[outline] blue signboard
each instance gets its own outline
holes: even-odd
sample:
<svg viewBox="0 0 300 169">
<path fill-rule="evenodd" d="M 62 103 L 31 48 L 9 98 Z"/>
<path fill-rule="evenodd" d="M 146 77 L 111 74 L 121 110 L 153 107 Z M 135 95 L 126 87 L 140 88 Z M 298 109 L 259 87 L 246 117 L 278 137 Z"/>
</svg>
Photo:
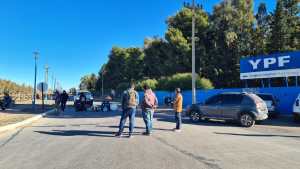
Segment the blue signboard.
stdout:
<svg viewBox="0 0 300 169">
<path fill-rule="evenodd" d="M 244 58 L 240 60 L 240 77 L 242 80 L 245 79 L 253 79 L 266 78 L 283 77 L 296 76 L 300 76 L 300 51 L 295 51 L 297 52 L 291 52 L 274 54 L 270 55 L 264 55 L 253 57 Z"/>
</svg>

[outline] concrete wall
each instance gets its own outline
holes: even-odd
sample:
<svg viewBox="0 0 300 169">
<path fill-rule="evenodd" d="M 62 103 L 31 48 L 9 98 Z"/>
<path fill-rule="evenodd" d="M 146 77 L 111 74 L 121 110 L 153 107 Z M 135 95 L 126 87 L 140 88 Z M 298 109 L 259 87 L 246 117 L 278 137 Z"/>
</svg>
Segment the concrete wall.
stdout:
<svg viewBox="0 0 300 169">
<path fill-rule="evenodd" d="M 219 93 L 228 92 L 240 92 L 245 91 L 257 93 L 266 93 L 273 94 L 279 101 L 279 110 L 281 114 L 288 115 L 292 113 L 293 109 L 293 104 L 296 98 L 300 92 L 300 87 L 272 87 L 270 88 L 256 88 L 246 89 L 242 88 L 224 89 L 202 90 L 197 90 L 197 102 L 203 102 L 208 98 Z M 159 104 L 159 105 L 163 105 L 164 103 L 164 98 L 168 96 L 174 97 L 174 92 L 162 91 L 155 91 L 156 94 L 158 98 Z M 182 93 L 184 100 L 184 106 L 190 105 L 192 102 L 192 95 L 191 91 L 185 91 Z M 141 91 L 140 93 L 140 97 L 142 100 L 143 95 Z"/>
</svg>

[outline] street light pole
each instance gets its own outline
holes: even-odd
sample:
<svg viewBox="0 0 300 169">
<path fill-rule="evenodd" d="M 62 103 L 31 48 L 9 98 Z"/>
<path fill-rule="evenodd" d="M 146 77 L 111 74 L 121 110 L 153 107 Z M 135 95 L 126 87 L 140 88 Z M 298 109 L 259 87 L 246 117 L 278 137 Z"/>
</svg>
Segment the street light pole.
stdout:
<svg viewBox="0 0 300 169">
<path fill-rule="evenodd" d="M 196 80 L 195 63 L 195 0 L 193 0 L 192 5 L 193 16 L 192 17 L 192 103 L 195 104 L 196 104 Z"/>
<path fill-rule="evenodd" d="M 34 53 L 33 51 L 35 62 L 35 69 L 34 84 L 33 98 L 32 107 L 33 105 L 33 109 L 35 112 L 36 104 L 36 88 L 37 74 L 37 62 L 39 54 L 39 52 L 35 51 Z"/>
<path fill-rule="evenodd" d="M 45 82 L 49 87 L 48 82 L 48 75 L 49 71 L 49 67 L 46 63 L 45 68 Z M 48 91 L 47 89 L 46 96 L 46 102 L 48 99 Z"/>
<path fill-rule="evenodd" d="M 104 95 L 104 85 L 103 87 L 104 82 L 104 78 L 103 73 L 105 72 L 103 72 L 101 73 L 102 77 L 101 80 L 102 78 L 102 98 Z"/>
</svg>

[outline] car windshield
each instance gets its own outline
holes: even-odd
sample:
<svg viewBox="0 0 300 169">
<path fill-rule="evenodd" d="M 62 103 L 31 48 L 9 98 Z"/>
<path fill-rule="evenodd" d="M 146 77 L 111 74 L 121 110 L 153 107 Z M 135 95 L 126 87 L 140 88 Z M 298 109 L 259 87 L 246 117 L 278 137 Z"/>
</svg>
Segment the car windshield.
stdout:
<svg viewBox="0 0 300 169">
<path fill-rule="evenodd" d="M 261 99 L 266 100 L 272 101 L 273 100 L 273 96 L 271 95 L 262 94 L 258 94 L 258 95 Z"/>
<path fill-rule="evenodd" d="M 92 98 L 92 94 L 89 92 L 82 92 L 86 97 L 88 99 Z M 81 93 L 79 93 L 78 95 L 79 97 Z"/>
<path fill-rule="evenodd" d="M 255 99 L 253 100 L 257 103 L 260 103 L 264 101 L 260 98 L 260 97 L 255 94 L 248 94 L 249 97 L 253 99 Z"/>
</svg>

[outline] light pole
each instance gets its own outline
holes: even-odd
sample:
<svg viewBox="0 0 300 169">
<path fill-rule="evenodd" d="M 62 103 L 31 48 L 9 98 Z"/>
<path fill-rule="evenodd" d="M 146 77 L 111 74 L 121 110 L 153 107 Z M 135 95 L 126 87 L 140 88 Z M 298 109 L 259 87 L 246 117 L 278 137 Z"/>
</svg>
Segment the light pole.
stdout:
<svg viewBox="0 0 300 169">
<path fill-rule="evenodd" d="M 104 82 L 104 78 L 103 74 L 104 72 L 101 73 L 102 77 L 101 76 L 102 84 L 102 98 L 104 95 L 104 85 L 103 87 Z"/>
<path fill-rule="evenodd" d="M 36 87 L 37 73 L 37 62 L 39 54 L 39 52 L 35 51 L 34 53 L 33 51 L 35 62 L 35 69 L 34 84 L 33 98 L 32 107 L 33 105 L 33 109 L 35 112 L 36 100 Z"/>
<path fill-rule="evenodd" d="M 49 67 L 46 63 L 45 68 L 45 82 L 49 87 L 48 82 L 48 75 L 49 71 Z M 48 99 L 48 91 L 47 89 L 46 96 L 46 102 Z"/>
<path fill-rule="evenodd" d="M 195 0 L 193 0 L 192 3 L 192 9 L 193 13 L 192 18 L 192 103 L 195 104 L 196 104 L 196 80 L 195 63 Z"/>
</svg>

